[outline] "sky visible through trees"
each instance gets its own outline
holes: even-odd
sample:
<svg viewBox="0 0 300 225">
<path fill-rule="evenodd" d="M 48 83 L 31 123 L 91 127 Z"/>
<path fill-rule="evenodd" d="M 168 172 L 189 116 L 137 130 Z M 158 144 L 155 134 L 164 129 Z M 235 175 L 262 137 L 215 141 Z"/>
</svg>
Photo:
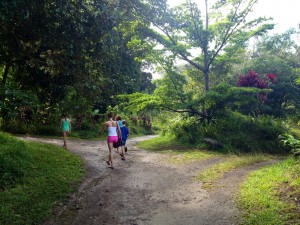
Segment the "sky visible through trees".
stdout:
<svg viewBox="0 0 300 225">
<path fill-rule="evenodd" d="M 283 1 L 265 0 L 259 0 L 255 6 L 255 10 L 251 13 L 250 12 L 249 18 L 252 19 L 260 16 L 271 17 L 273 18 L 273 22 L 275 25 L 274 29 L 269 33 L 271 34 L 278 33 L 282 33 L 286 31 L 291 28 L 295 28 L 297 32 L 300 32 L 300 19 L 298 13 L 300 6 L 300 1 L 290 0 Z M 168 0 L 168 5 L 172 7 L 185 2 L 187 0 Z M 205 0 L 196 0 L 201 10 L 202 14 L 204 14 Z M 161 78 L 161 74 L 157 73 L 154 71 L 150 71 L 153 75 L 153 79 L 157 79 Z M 208 0 L 209 7 L 217 1 L 215 0 Z M 297 36 L 297 41 L 300 42 L 300 33 Z"/>
<path fill-rule="evenodd" d="M 255 11 L 250 15 L 253 17 L 261 16 L 272 17 L 273 21 L 276 25 L 274 29 L 274 33 L 280 33 L 285 31 L 290 28 L 294 28 L 298 29 L 298 24 L 300 23 L 299 12 L 300 5 L 300 1 L 292 0 L 279 1 L 269 0 L 259 0 L 255 7 Z M 168 5 L 173 6 L 185 2 L 185 0 L 168 0 Z M 200 7 L 204 7 L 205 1 L 203 0 L 197 0 L 194 2 L 198 2 Z M 209 5 L 213 4 L 217 0 L 208 0 Z"/>
</svg>

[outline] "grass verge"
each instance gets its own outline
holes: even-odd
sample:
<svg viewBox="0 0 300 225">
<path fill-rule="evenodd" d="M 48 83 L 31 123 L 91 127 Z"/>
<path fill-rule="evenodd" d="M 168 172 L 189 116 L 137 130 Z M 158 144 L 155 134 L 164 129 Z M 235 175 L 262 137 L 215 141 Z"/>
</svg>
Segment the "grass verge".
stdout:
<svg viewBox="0 0 300 225">
<path fill-rule="evenodd" d="M 175 150 L 186 150 L 193 147 L 194 146 L 189 146 L 185 144 L 180 143 L 173 139 L 172 137 L 168 136 L 160 136 L 147 140 L 143 141 L 138 143 L 138 147 L 144 149 L 152 151 L 156 151 Z"/>
<path fill-rule="evenodd" d="M 39 224 L 49 217 L 57 203 L 62 201 L 68 197 L 75 189 L 78 183 L 84 175 L 83 164 L 82 160 L 77 156 L 70 153 L 62 148 L 55 145 L 21 141 L 5 133 L 0 133 L 0 180 L 1 184 L 0 193 L 0 200 L 1 204 L 0 215 L 0 224 L 20 224 L 24 225 L 35 224 Z"/>
<path fill-rule="evenodd" d="M 267 225 L 300 224 L 300 163 L 294 159 L 288 159 L 283 162 L 261 169 L 250 174 L 249 178 L 242 184 L 239 199 L 240 206 L 245 212 L 243 216 L 244 220 L 243 224 L 252 225 L 260 224 L 261 225 Z"/>
<path fill-rule="evenodd" d="M 196 149 L 192 146 L 187 146 L 177 142 L 173 139 L 170 137 L 166 136 L 160 137 L 162 136 L 158 136 L 158 137 L 144 141 L 138 143 L 138 147 L 144 149 L 152 151 L 158 151 L 162 153 L 170 155 L 170 157 L 168 157 L 167 162 L 174 164 L 183 164 L 187 162 L 197 161 L 200 160 L 209 158 L 217 155 L 217 153 L 215 153 L 203 150 Z"/>
<path fill-rule="evenodd" d="M 196 179 L 202 181 L 203 183 L 203 188 L 209 188 L 212 186 L 214 181 L 220 178 L 226 173 L 232 170 L 249 165 L 268 160 L 270 159 L 270 156 L 260 155 L 245 155 L 239 156 L 233 155 L 228 157 L 225 161 L 215 164 L 212 166 L 200 172 L 198 176 L 196 176 Z"/>
<path fill-rule="evenodd" d="M 216 154 L 207 151 L 191 150 L 187 150 L 183 152 L 181 151 L 179 152 L 178 150 L 172 151 L 171 150 L 167 152 L 172 155 L 166 160 L 170 163 L 175 164 L 184 164 L 188 162 L 191 163 L 189 162 L 197 161 L 210 158 L 211 157 L 216 156 Z M 165 150 L 164 152 L 166 152 Z"/>
</svg>

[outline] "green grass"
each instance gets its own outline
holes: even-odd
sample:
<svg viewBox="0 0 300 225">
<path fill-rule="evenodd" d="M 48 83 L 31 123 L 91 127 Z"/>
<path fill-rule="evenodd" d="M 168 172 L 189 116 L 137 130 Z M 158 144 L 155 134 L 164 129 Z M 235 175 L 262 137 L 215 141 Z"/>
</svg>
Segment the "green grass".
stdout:
<svg viewBox="0 0 300 225">
<path fill-rule="evenodd" d="M 226 158 L 225 161 L 215 164 L 200 173 L 199 174 L 196 178 L 197 179 L 203 182 L 203 187 L 205 188 L 210 188 L 214 181 L 222 177 L 225 173 L 235 169 L 249 165 L 250 165 L 270 159 L 270 156 L 260 155 L 243 155 L 239 156 L 233 155 Z"/>
<path fill-rule="evenodd" d="M 245 212 L 244 215 L 244 220 L 243 224 L 252 225 L 260 224 L 261 225 L 272 225 L 295 224 L 300 224 L 300 212 L 299 214 L 300 204 L 299 200 L 300 196 L 300 162 L 293 159 L 288 159 L 283 162 L 261 169 L 252 173 L 247 180 L 241 187 L 239 198 L 240 205 Z"/>
<path fill-rule="evenodd" d="M 0 181 L 6 184 L 1 186 L 0 195 L 0 200 L 1 204 L 0 215 L 0 224 L 20 224 L 24 225 L 35 224 L 39 224 L 51 215 L 52 211 L 58 202 L 60 202 L 67 198 L 75 189 L 78 183 L 84 175 L 83 164 L 82 160 L 77 156 L 72 154 L 58 146 L 38 143 L 21 141 L 7 134 L 0 132 L 0 161 L 1 165 L 0 176 Z M 14 167 L 8 167 L 12 163 Z"/>
<path fill-rule="evenodd" d="M 193 146 L 191 146 L 177 142 L 173 137 L 167 136 L 158 136 L 158 137 L 143 141 L 138 143 L 138 147 L 147 150 L 155 151 L 174 150 L 185 150 L 190 148 Z"/>
<path fill-rule="evenodd" d="M 218 155 L 217 153 L 209 152 L 204 150 L 196 149 L 193 147 L 184 145 L 181 143 L 176 142 L 173 138 L 166 136 L 160 137 L 162 136 L 158 136 L 158 137 L 144 141 L 138 143 L 138 147 L 147 150 L 154 151 L 158 151 L 161 153 L 170 155 L 167 160 L 169 163 L 176 164 L 183 164 L 187 162 L 197 161 L 200 160 L 209 158 Z"/>
<path fill-rule="evenodd" d="M 172 150 L 168 151 L 171 154 L 167 161 L 170 163 L 175 164 L 184 164 L 188 162 L 191 163 L 189 162 L 197 161 L 210 158 L 211 157 L 216 156 L 216 154 L 209 152 L 205 151 L 193 150 L 187 150 L 183 152 L 181 151 L 179 152 L 178 150 L 174 151 L 170 151 Z M 166 152 L 168 152 L 167 151 L 163 151 Z"/>
</svg>

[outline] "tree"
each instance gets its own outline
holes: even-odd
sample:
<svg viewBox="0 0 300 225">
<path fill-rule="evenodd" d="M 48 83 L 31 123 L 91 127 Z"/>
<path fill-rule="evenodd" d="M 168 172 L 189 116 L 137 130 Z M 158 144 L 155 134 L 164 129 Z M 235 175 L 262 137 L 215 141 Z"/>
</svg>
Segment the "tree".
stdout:
<svg viewBox="0 0 300 225">
<path fill-rule="evenodd" d="M 210 74 L 213 68 L 223 64 L 230 60 L 239 50 L 244 49 L 248 40 L 252 37 L 260 35 L 273 28 L 273 25 L 265 23 L 268 19 L 260 17 L 252 20 L 247 20 L 257 0 L 218 1 L 213 5 L 211 13 L 208 9 L 208 0 L 205 1 L 205 6 L 204 21 L 196 3 L 192 1 L 188 1 L 180 6 L 169 9 L 165 1 L 148 0 L 144 5 L 133 5 L 135 12 L 141 12 L 140 15 L 144 20 L 151 22 L 152 28 L 147 27 L 139 27 L 143 35 L 148 37 L 154 43 L 158 43 L 164 48 L 157 51 L 169 55 L 173 55 L 175 59 L 179 59 L 186 62 L 198 71 L 198 77 L 204 76 L 205 91 L 210 91 Z M 197 54 L 191 54 L 192 51 Z"/>
<path fill-rule="evenodd" d="M 298 115 L 297 114 L 299 108 L 300 100 L 299 88 L 294 82 L 299 76 L 300 67 L 299 60 L 299 46 L 294 40 L 295 31 L 292 29 L 281 34 L 267 35 L 263 36 L 256 41 L 255 46 L 244 59 L 247 63 L 238 69 L 244 71 L 254 70 L 260 74 L 276 74 L 276 82 L 269 87 L 273 90 L 268 94 L 265 102 L 264 103 L 264 109 L 262 113 L 282 118 Z"/>
<path fill-rule="evenodd" d="M 11 1 L 5 0 L 1 2 L 1 11 L 0 24 L 1 28 L 0 39 L 1 44 L 0 57 L 1 100 L 4 105 L 5 98 L 9 98 L 6 91 L 14 88 L 20 91 L 34 93 L 37 97 L 41 108 L 54 110 L 65 106 L 66 110 L 89 111 L 98 105 L 116 104 L 114 96 L 119 93 L 132 93 L 139 90 L 141 83 L 141 63 L 135 60 L 135 54 L 127 45 L 130 35 L 124 37 L 120 25 L 123 20 L 135 20 L 122 7 L 119 1 L 91 1 L 83 0 L 67 1 L 47 0 L 43 1 L 27 0 L 23 1 L 15 0 Z"/>
<path fill-rule="evenodd" d="M 142 72 L 141 80 L 141 84 L 140 91 L 143 92 L 149 93 L 153 93 L 154 89 L 155 89 L 155 85 L 152 82 L 152 74 L 148 72 Z"/>
<path fill-rule="evenodd" d="M 212 8 L 212 12 L 208 12 L 208 3 L 206 0 L 205 19 L 203 20 L 200 10 L 195 2 L 189 1 L 174 8 L 168 8 L 166 1 L 149 0 L 141 2 L 135 1 L 130 1 L 130 6 L 134 12 L 140 17 L 142 22 L 133 25 L 127 24 L 130 29 L 135 31 L 140 35 L 139 37 L 147 38 L 147 43 L 139 41 L 135 38 L 131 43 L 133 49 L 139 49 L 152 48 L 151 55 L 144 58 L 157 64 L 165 73 L 165 78 L 161 83 L 157 82 L 157 89 L 150 98 L 149 103 L 152 107 L 155 105 L 169 111 L 185 113 L 206 120 L 211 121 L 213 114 L 216 110 L 211 106 L 220 101 L 215 98 L 210 96 L 221 96 L 217 93 L 203 94 L 210 91 L 212 81 L 209 79 L 217 72 L 225 77 L 220 71 L 228 65 L 237 60 L 238 53 L 245 51 L 247 42 L 251 37 L 258 36 L 273 28 L 273 24 L 267 24 L 268 19 L 264 18 L 259 18 L 252 20 L 246 20 L 257 0 L 218 1 Z M 186 62 L 185 66 L 178 69 L 176 63 L 177 59 Z M 215 85 L 222 82 L 222 78 L 214 81 Z M 134 97 L 134 105 L 138 102 L 136 94 Z M 144 94 L 140 99 L 145 99 Z"/>
</svg>

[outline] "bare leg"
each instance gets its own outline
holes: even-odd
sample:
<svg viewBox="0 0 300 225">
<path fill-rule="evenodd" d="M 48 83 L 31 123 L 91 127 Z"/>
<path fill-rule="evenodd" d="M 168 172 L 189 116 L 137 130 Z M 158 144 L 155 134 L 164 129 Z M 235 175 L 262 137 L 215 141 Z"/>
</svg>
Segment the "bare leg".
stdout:
<svg viewBox="0 0 300 225">
<path fill-rule="evenodd" d="M 67 132 L 65 131 L 63 131 L 63 143 L 64 141 L 63 147 L 66 148 L 67 148 L 66 142 Z"/>
<path fill-rule="evenodd" d="M 110 168 L 114 168 L 113 165 L 113 143 L 111 142 L 106 143 L 108 144 L 109 152 L 109 158 Z"/>
<path fill-rule="evenodd" d="M 122 158 L 122 160 L 125 160 L 125 146 L 121 146 L 121 153 L 120 154 Z"/>
</svg>

